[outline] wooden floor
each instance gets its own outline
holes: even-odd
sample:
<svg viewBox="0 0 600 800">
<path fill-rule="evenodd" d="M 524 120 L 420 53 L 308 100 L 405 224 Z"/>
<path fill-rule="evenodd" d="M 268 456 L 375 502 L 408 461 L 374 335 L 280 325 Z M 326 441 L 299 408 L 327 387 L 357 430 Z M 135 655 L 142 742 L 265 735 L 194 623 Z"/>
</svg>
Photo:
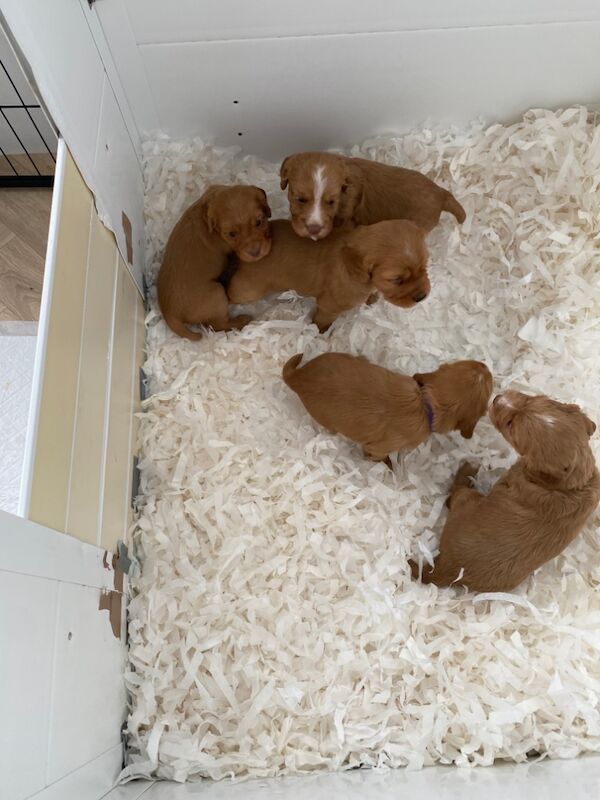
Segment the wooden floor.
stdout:
<svg viewBox="0 0 600 800">
<path fill-rule="evenodd" d="M 52 193 L 51 189 L 0 189 L 0 321 L 13 320 L 38 320 L 42 286 Z"/>
<path fill-rule="evenodd" d="M 28 156 L 23 154 L 11 154 L 6 157 L 0 155 L 0 175 L 14 175 L 16 171 L 20 175 L 36 175 L 38 172 L 43 175 L 54 175 L 55 161 L 53 157 L 46 153 L 33 153 Z"/>
</svg>

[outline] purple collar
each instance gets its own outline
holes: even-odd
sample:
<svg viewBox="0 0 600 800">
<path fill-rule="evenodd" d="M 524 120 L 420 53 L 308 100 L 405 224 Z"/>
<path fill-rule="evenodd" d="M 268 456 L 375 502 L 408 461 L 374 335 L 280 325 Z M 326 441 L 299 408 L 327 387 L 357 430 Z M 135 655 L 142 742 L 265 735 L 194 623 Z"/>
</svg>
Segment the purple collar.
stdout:
<svg viewBox="0 0 600 800">
<path fill-rule="evenodd" d="M 421 390 L 421 397 L 424 410 L 426 414 L 430 432 L 434 432 L 434 414 L 433 409 L 430 403 L 425 396 L 423 390 Z"/>
</svg>

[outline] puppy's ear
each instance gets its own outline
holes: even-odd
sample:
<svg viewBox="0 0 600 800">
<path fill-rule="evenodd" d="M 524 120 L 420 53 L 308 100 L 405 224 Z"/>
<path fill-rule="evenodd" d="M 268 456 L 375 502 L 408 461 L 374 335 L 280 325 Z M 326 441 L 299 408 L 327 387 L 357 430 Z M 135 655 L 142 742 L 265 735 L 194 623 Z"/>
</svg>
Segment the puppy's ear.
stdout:
<svg viewBox="0 0 600 800">
<path fill-rule="evenodd" d="M 415 373 L 412 377 L 415 381 L 420 387 L 424 387 L 432 378 L 436 374 L 433 372 L 428 373 Z"/>
<path fill-rule="evenodd" d="M 270 206 L 269 206 L 266 192 L 262 189 L 259 189 L 261 196 L 262 210 L 265 215 L 269 218 L 271 218 L 272 214 Z"/>
<path fill-rule="evenodd" d="M 458 426 L 460 432 L 463 438 L 467 439 L 471 439 L 473 435 L 475 427 L 477 423 L 463 420 L 461 420 Z"/>
<path fill-rule="evenodd" d="M 587 415 L 583 414 L 585 426 L 589 437 L 590 437 L 595 433 L 596 429 L 596 425 Z"/>
<path fill-rule="evenodd" d="M 590 437 L 595 433 L 596 429 L 596 425 L 581 409 L 577 404 L 565 404 L 567 409 L 571 412 L 573 412 L 580 415 L 583 419 L 586 431 L 589 437 Z"/>
<path fill-rule="evenodd" d="M 355 211 L 362 201 L 363 193 L 363 188 L 361 184 L 360 176 L 358 170 L 354 167 L 350 161 L 346 161 L 344 168 L 344 176 L 341 190 L 345 197 L 344 201 L 351 215 Z"/>
<path fill-rule="evenodd" d="M 213 202 L 219 192 L 221 187 L 217 186 L 211 186 L 205 191 L 200 200 L 200 209 L 202 217 L 208 228 L 209 232 L 213 233 L 218 230 L 218 221 L 213 207 Z"/>
<path fill-rule="evenodd" d="M 287 188 L 289 180 L 289 175 L 290 163 L 293 156 L 289 156 L 284 159 L 281 165 L 280 172 L 280 187 L 283 191 Z"/>
<path fill-rule="evenodd" d="M 371 275 L 372 267 L 359 250 L 350 245 L 344 245 L 340 252 L 342 260 L 350 277 L 355 280 L 362 283 L 369 283 L 371 279 Z"/>
</svg>

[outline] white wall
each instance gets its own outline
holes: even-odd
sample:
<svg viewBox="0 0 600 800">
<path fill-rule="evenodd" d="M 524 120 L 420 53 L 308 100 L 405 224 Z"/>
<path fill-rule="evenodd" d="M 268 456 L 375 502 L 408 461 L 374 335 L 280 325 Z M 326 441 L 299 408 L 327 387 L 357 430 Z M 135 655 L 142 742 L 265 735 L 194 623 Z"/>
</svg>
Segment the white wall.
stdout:
<svg viewBox="0 0 600 800">
<path fill-rule="evenodd" d="M 265 0 L 259 4 L 241 0 L 179 0 L 174 4 L 156 0 L 112 0 L 95 6 L 139 129 L 161 128 L 176 137 L 196 135 L 215 138 L 218 143 L 242 145 L 244 151 L 276 159 L 294 150 L 344 145 L 376 133 L 406 130 L 427 120 L 464 125 L 481 114 L 490 121 L 510 120 L 531 106 L 556 107 L 572 103 L 594 103 L 600 101 L 600 4 L 593 0 L 454 0 L 326 0 Z"/>
</svg>

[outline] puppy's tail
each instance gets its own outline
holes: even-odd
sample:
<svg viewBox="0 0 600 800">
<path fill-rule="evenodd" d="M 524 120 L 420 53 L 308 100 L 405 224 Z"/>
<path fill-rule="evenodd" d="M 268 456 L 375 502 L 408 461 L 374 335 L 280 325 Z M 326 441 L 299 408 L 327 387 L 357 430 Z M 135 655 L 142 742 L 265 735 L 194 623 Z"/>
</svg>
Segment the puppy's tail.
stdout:
<svg viewBox="0 0 600 800">
<path fill-rule="evenodd" d="M 165 316 L 164 318 L 169 328 L 179 336 L 196 342 L 202 338 L 202 334 L 197 332 L 191 331 L 183 321 L 173 316 Z"/>
<path fill-rule="evenodd" d="M 466 220 L 466 214 L 462 206 L 454 197 L 450 192 L 447 191 L 444 206 L 444 210 L 453 214 L 460 225 Z"/>
<path fill-rule="evenodd" d="M 300 363 L 303 357 L 303 353 L 299 353 L 291 357 L 286 363 L 283 368 L 282 373 L 283 380 L 289 385 L 289 381 L 296 369 Z"/>
</svg>

